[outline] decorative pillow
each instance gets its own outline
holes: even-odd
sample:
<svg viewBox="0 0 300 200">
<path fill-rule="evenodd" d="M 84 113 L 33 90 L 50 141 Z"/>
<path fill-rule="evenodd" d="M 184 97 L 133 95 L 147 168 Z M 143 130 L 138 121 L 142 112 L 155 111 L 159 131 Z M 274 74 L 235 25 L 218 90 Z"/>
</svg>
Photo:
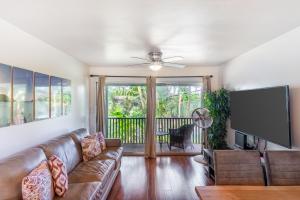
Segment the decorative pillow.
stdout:
<svg viewBox="0 0 300 200">
<path fill-rule="evenodd" d="M 64 196 L 64 195 L 68 189 L 68 177 L 67 170 L 65 165 L 61 159 L 55 155 L 53 155 L 49 158 L 48 162 L 50 170 L 51 171 L 54 184 L 54 190 L 57 195 L 61 197 Z"/>
<path fill-rule="evenodd" d="M 86 161 L 93 159 L 93 158 L 101 153 L 101 146 L 98 138 L 97 135 L 89 135 L 81 140 L 82 151 L 83 155 L 83 160 Z"/>
<path fill-rule="evenodd" d="M 32 199 L 41 200 L 52 200 L 54 196 L 53 185 L 51 173 L 48 167 L 47 161 L 43 161 L 38 167 L 31 171 L 31 173 L 27 176 L 23 178 L 22 183 L 22 194 L 23 200 L 34 200 Z"/>
<path fill-rule="evenodd" d="M 102 132 L 101 131 L 97 133 L 96 133 L 98 137 L 99 141 L 100 142 L 102 151 L 106 150 L 106 147 L 105 138 Z"/>
</svg>

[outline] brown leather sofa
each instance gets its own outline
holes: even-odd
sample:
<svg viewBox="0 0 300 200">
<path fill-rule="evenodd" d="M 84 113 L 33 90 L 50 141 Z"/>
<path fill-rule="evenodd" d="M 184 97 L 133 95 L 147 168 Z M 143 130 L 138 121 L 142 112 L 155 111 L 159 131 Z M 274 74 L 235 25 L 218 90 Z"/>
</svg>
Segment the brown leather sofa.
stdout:
<svg viewBox="0 0 300 200">
<path fill-rule="evenodd" d="M 50 157 L 53 153 L 58 156 L 65 162 L 67 168 L 68 174 L 69 188 L 66 194 L 63 198 L 56 196 L 55 199 L 85 200 L 106 199 L 120 169 L 123 150 L 120 139 L 106 139 L 107 149 L 91 161 L 83 162 L 80 139 L 88 135 L 86 129 L 79 129 L 70 133 L 51 140 L 45 143 L 21 152 L 0 161 L 0 199 L 22 199 L 21 184 L 23 177 L 27 175 L 43 161 Z"/>
</svg>

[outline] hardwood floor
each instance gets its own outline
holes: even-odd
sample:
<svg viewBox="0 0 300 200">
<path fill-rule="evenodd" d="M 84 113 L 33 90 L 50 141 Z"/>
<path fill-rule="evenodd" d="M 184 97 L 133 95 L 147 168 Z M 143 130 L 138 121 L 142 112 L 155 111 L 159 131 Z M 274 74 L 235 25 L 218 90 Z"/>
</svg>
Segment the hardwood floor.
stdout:
<svg viewBox="0 0 300 200">
<path fill-rule="evenodd" d="M 110 200 L 152 200 L 156 199 L 161 200 L 189 200 L 198 199 L 195 190 L 195 186 L 213 185 L 213 181 L 206 177 L 203 166 L 193 160 L 193 157 L 185 156 L 180 156 L 158 157 L 155 159 L 146 159 L 143 157 L 131 157 L 122 157 L 122 163 L 121 170 L 115 182 L 108 198 Z"/>
</svg>

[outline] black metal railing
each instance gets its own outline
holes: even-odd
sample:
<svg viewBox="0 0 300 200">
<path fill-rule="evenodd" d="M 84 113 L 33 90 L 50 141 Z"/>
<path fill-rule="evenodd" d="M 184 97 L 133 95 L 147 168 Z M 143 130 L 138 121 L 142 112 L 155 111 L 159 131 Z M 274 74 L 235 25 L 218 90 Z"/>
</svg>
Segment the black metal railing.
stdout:
<svg viewBox="0 0 300 200">
<path fill-rule="evenodd" d="M 122 143 L 133 144 L 144 144 L 145 138 L 146 118 L 120 118 L 109 117 L 107 120 L 107 138 L 120 138 L 122 141 Z M 185 124 L 192 124 L 192 118 L 156 118 L 156 131 L 169 132 L 169 128 L 170 129 L 178 128 Z M 197 144 L 201 144 L 201 129 L 195 126 L 193 131 L 192 138 L 193 143 Z M 162 137 L 164 141 L 168 141 L 170 136 L 166 135 Z"/>
</svg>

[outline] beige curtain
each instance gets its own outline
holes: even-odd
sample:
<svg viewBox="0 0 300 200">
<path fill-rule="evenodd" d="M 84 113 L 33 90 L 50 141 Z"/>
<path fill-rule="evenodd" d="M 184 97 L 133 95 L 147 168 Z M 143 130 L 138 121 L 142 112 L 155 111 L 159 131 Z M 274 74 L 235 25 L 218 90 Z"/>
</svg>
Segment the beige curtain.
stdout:
<svg viewBox="0 0 300 200">
<path fill-rule="evenodd" d="M 205 76 L 201 79 L 203 79 L 203 91 L 206 92 L 210 92 L 211 90 L 211 76 Z"/>
<path fill-rule="evenodd" d="M 205 93 L 210 92 L 211 92 L 211 76 L 206 76 L 202 78 L 203 84 L 203 94 L 202 96 L 204 97 Z M 202 130 L 203 135 L 202 135 L 201 140 L 202 146 L 203 144 L 202 148 L 205 147 L 203 148 L 208 148 L 208 129 L 203 129 L 205 130 Z M 202 100 L 202 106 L 204 106 L 203 103 L 204 103 L 204 99 L 203 97 Z"/>
<path fill-rule="evenodd" d="M 147 111 L 146 126 L 145 155 L 146 158 L 154 158 L 156 157 L 156 153 L 155 144 L 156 143 L 155 138 L 155 120 L 156 100 L 156 79 L 157 78 L 149 76 L 151 77 L 147 77 Z"/>
<path fill-rule="evenodd" d="M 106 77 L 104 76 L 100 76 L 98 82 L 98 87 L 97 104 L 96 121 L 96 130 L 97 132 L 102 131 L 104 135 L 106 135 L 105 130 L 106 132 L 105 121 L 105 81 Z"/>
</svg>

